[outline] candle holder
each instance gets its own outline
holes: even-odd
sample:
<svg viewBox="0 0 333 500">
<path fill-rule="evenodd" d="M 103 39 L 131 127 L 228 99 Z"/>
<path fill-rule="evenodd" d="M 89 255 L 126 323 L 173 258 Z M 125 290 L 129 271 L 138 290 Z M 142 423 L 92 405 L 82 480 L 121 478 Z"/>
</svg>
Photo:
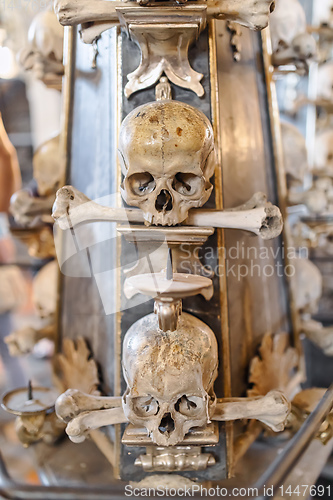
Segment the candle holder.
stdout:
<svg viewBox="0 0 333 500">
<path fill-rule="evenodd" d="M 182 311 L 182 299 L 200 294 L 207 300 L 211 300 L 213 293 L 213 285 L 212 280 L 203 276 L 190 274 L 178 273 L 173 273 L 172 256 L 172 251 L 169 247 L 166 269 L 158 273 L 150 274 L 140 274 L 127 279 L 128 287 L 136 292 L 149 296 L 154 298 L 154 313 L 158 315 L 159 327 L 164 332 L 176 330 L 179 317 Z"/>
<path fill-rule="evenodd" d="M 19 439 L 25 448 L 26 447 L 41 440 L 49 444 L 55 443 L 64 432 L 65 425 L 56 417 L 55 410 L 55 402 L 58 396 L 57 392 L 51 389 L 44 387 L 33 387 L 30 380 L 27 387 L 18 388 L 8 392 L 3 396 L 1 407 L 7 412 L 16 415 L 15 428 Z"/>
</svg>

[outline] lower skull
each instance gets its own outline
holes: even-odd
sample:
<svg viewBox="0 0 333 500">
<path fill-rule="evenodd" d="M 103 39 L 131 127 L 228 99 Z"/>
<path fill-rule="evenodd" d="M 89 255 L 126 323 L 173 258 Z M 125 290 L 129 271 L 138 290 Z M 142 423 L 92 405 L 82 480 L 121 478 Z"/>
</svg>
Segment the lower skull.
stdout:
<svg viewBox="0 0 333 500">
<path fill-rule="evenodd" d="M 217 376 L 218 360 L 217 343 L 214 334 L 207 325 L 191 315 L 183 313 L 179 320 L 177 330 L 173 332 L 164 332 L 159 329 L 157 316 L 153 314 L 146 316 L 135 323 L 126 334 L 123 347 L 123 371 L 128 387 L 123 397 L 123 409 L 129 421 L 134 425 L 145 428 L 154 443 L 160 446 L 173 446 L 179 444 L 191 429 L 207 425 L 213 412 L 216 398 L 212 387 Z"/>
</svg>

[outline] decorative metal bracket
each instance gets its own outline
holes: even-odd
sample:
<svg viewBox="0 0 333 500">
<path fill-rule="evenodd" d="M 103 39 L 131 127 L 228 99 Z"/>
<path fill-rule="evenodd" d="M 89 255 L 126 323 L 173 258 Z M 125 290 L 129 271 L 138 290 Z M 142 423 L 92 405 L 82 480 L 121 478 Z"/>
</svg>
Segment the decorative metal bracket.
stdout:
<svg viewBox="0 0 333 500">
<path fill-rule="evenodd" d="M 127 75 L 129 81 L 125 87 L 125 94 L 127 98 L 133 93 L 156 84 L 162 75 L 164 73 L 173 84 L 192 90 L 200 97 L 204 95 L 204 90 L 200 82 L 204 75 L 194 71 L 188 60 L 188 50 L 190 46 L 198 37 L 206 25 L 206 8 L 204 5 L 192 6 L 194 5 L 177 10 L 171 7 L 167 8 L 148 7 L 144 9 L 129 7 L 116 8 L 121 25 L 132 40 L 141 48 L 141 59 L 139 67 L 133 72 Z"/>
<path fill-rule="evenodd" d="M 260 30 L 267 26 L 270 13 L 274 4 L 273 0 L 209 0 L 202 2 L 187 2 L 181 5 L 176 3 L 166 2 L 149 2 L 90 0 L 56 0 L 54 7 L 60 23 L 65 26 L 82 24 L 81 30 L 82 40 L 86 43 L 92 43 L 103 32 L 120 23 L 128 35 L 141 48 L 141 61 L 139 67 L 132 73 L 128 75 L 129 81 L 125 88 L 125 94 L 128 98 L 132 93 L 146 88 L 155 84 L 164 72 L 175 85 L 192 90 L 199 96 L 204 95 L 204 90 L 200 82 L 203 76 L 192 69 L 188 60 L 188 48 L 198 37 L 205 27 L 209 19 L 222 19 L 236 22 L 251 29 Z"/>
</svg>

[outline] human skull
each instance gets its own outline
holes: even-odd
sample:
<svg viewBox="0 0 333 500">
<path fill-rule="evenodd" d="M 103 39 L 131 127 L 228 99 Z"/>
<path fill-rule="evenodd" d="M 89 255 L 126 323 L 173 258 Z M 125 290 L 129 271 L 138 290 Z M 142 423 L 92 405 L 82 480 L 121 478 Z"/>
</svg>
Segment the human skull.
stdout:
<svg viewBox="0 0 333 500">
<path fill-rule="evenodd" d="M 310 260 L 303 258 L 296 258 L 291 260 L 291 265 L 294 266 L 295 274 L 296 309 L 302 314 L 316 314 L 318 307 L 318 303 L 322 294 L 322 276 L 319 270 Z"/>
<path fill-rule="evenodd" d="M 315 159 L 315 165 L 317 170 L 322 170 L 330 173 L 333 178 L 333 132 L 330 128 L 320 133 L 316 136 L 315 151 L 316 152 Z"/>
<path fill-rule="evenodd" d="M 317 97 L 331 101 L 333 100 L 333 62 L 329 61 L 324 64 L 320 65 L 318 69 L 317 86 Z"/>
<path fill-rule="evenodd" d="M 209 198 L 213 187 L 209 180 L 213 174 L 217 162 L 214 141 L 213 129 L 207 117 L 200 111 L 184 103 L 170 100 L 149 103 L 137 108 L 126 117 L 121 126 L 119 140 L 119 155 L 125 176 L 121 189 L 123 198 L 129 205 L 141 208 L 145 219 L 149 224 L 169 226 L 183 222 L 187 217 L 189 209 L 202 206 Z"/>
<path fill-rule="evenodd" d="M 30 26 L 28 34 L 28 46 L 20 52 L 19 58 L 21 64 L 25 70 L 31 70 L 37 78 L 42 80 L 46 85 L 49 78 L 54 79 L 55 75 L 59 77 L 60 81 L 64 71 L 63 62 L 63 43 L 64 29 L 59 23 L 53 9 L 50 9 L 39 13 L 35 16 Z"/>
<path fill-rule="evenodd" d="M 311 229 L 307 224 L 303 223 L 298 220 L 295 224 L 291 225 L 292 236 L 293 246 L 296 248 L 315 248 L 319 245 L 318 237 L 315 230 Z"/>
<path fill-rule="evenodd" d="M 316 42 L 312 35 L 307 33 L 307 24 L 304 9 L 298 0 L 280 0 L 276 3 L 276 7 L 270 18 L 270 26 L 272 42 L 273 56 L 274 65 L 283 65 L 299 61 L 305 61 L 314 57 L 317 52 Z"/>
<path fill-rule="evenodd" d="M 61 158 L 60 151 L 60 137 L 58 135 L 41 144 L 34 154 L 33 159 L 33 175 L 38 187 L 38 194 L 43 197 L 55 193 L 64 174 L 64 163 Z"/>
<path fill-rule="evenodd" d="M 55 314 L 57 297 L 57 287 L 58 265 L 57 261 L 51 261 L 40 270 L 33 281 L 33 298 L 35 307 L 38 313 L 41 318 L 47 318 Z"/>
<path fill-rule="evenodd" d="M 311 34 L 307 33 L 301 33 L 294 38 L 292 43 L 292 47 L 295 53 L 295 58 L 301 60 L 309 60 L 315 57 L 317 53 L 317 45 L 315 40 Z"/>
<path fill-rule="evenodd" d="M 160 446 L 173 446 L 183 441 L 186 434 L 194 427 L 202 427 L 209 423 L 215 407 L 216 398 L 213 387 L 217 375 L 218 363 L 218 353 L 215 335 L 208 326 L 198 319 L 184 312 L 179 319 L 177 330 L 172 332 L 164 332 L 159 329 L 157 315 L 151 314 L 134 323 L 125 336 L 123 346 L 123 374 L 128 386 L 123 398 L 123 408 L 126 416 L 133 425 L 146 428 L 153 442 Z"/>
<path fill-rule="evenodd" d="M 324 179 L 322 182 L 317 185 L 315 182 L 314 184 L 311 189 L 310 189 L 303 194 L 303 199 L 302 201 L 308 209 L 311 214 L 321 214 L 329 212 L 332 202 L 332 185 L 325 183 Z"/>
<path fill-rule="evenodd" d="M 304 185 L 305 176 L 309 171 L 308 159 L 306 143 L 304 137 L 295 126 L 286 122 L 282 122 L 281 125 L 282 139 L 284 158 L 284 163 L 286 171 L 289 189 L 294 186 Z"/>
<path fill-rule="evenodd" d="M 318 190 L 318 193 L 321 193 L 323 198 L 326 202 L 325 209 L 326 212 L 331 213 L 333 209 L 333 180 L 331 177 L 325 176 L 321 176 L 316 178 L 314 182 L 315 189 Z"/>
<path fill-rule="evenodd" d="M 333 26 L 333 0 L 318 0 L 313 3 L 313 10 L 314 8 L 313 17 L 313 23 L 315 26 L 326 25 Z"/>
</svg>

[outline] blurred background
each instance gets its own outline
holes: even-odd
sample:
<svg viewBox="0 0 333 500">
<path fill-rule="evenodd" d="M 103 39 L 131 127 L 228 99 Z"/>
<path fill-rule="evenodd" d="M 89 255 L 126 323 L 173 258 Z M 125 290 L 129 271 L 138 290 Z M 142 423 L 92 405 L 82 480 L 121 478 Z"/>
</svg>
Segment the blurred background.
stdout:
<svg viewBox="0 0 333 500">
<path fill-rule="evenodd" d="M 64 175 L 62 159 L 59 152 L 59 137 L 62 105 L 61 96 L 63 29 L 58 23 L 49 5 L 27 0 L 3 0 L 0 4 L 0 305 L 0 388 L 1 394 L 29 383 L 51 386 L 51 360 L 54 349 L 53 340 L 56 317 L 57 265 L 55 261 L 51 209 L 56 190 Z M 309 334 L 302 337 L 306 356 L 307 387 L 328 387 L 333 378 L 333 171 L 333 0 L 295 0 L 304 12 L 291 23 L 296 33 L 291 37 L 292 28 L 279 29 L 281 21 L 272 21 L 273 61 L 282 129 L 282 137 L 288 186 L 289 206 L 288 210 L 294 244 L 299 256 L 308 258 L 308 269 L 313 285 L 310 292 L 313 307 L 307 313 L 317 329 L 324 329 L 325 345 Z M 35 483 L 39 482 L 29 448 L 23 449 L 14 427 L 15 417 L 0 409 L 0 448 L 14 479 Z M 320 484 L 333 484 L 333 461 L 331 458 L 321 474 Z M 311 34 L 312 40 L 306 39 L 307 46 L 296 38 L 303 33 Z M 284 0 L 276 0 L 276 16 L 279 2 L 284 5 Z"/>
</svg>

